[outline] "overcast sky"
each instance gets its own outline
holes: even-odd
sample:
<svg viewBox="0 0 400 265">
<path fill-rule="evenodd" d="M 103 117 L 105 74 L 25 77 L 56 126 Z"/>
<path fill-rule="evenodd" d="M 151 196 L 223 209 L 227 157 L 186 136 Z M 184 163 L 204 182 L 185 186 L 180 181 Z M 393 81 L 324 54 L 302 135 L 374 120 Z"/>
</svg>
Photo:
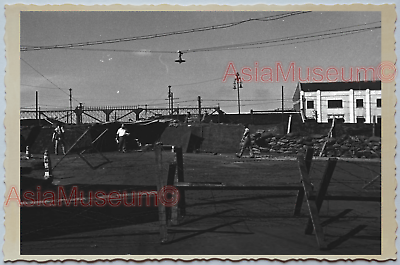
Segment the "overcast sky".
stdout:
<svg viewBox="0 0 400 265">
<path fill-rule="evenodd" d="M 237 91 L 233 89 L 233 78 L 230 74 L 223 83 L 227 69 L 232 75 L 232 63 L 245 81 L 240 92 L 242 114 L 253 110 L 271 110 L 281 107 L 281 86 L 284 85 L 285 108 L 292 108 L 292 99 L 300 67 L 303 79 L 306 75 L 307 67 L 311 69 L 319 67 L 325 70 L 331 67 L 345 69 L 345 77 L 348 78 L 351 67 L 376 67 L 380 62 L 381 46 L 380 29 L 373 29 L 353 34 L 338 36 L 331 30 L 340 28 L 344 31 L 380 26 L 380 12 L 310 12 L 273 20 L 252 20 L 232 27 L 156 38 L 98 45 L 84 46 L 85 50 L 71 49 L 45 49 L 21 52 L 21 109 L 35 106 L 35 91 L 39 91 L 39 102 L 41 109 L 67 108 L 69 104 L 68 88 L 72 88 L 74 108 L 80 101 L 86 106 L 121 105 L 147 105 L 157 107 L 168 107 L 167 94 L 169 84 L 175 97 L 175 103 L 181 106 L 197 106 L 197 96 L 202 96 L 202 106 L 215 106 L 219 103 L 223 110 L 229 113 L 237 113 Z M 21 12 L 21 46 L 40 46 L 57 45 L 124 38 L 198 28 L 248 20 L 252 18 L 266 18 L 290 12 Z M 287 71 L 291 62 L 295 63 L 296 81 L 278 82 L 274 73 L 273 81 L 263 82 L 260 78 L 262 68 L 271 67 L 275 72 L 277 62 Z M 214 48 L 208 51 L 186 52 L 182 55 L 186 63 L 178 64 L 174 62 L 178 57 L 177 50 L 192 50 L 217 46 L 234 45 L 233 49 L 225 50 Z M 237 49 L 235 44 L 278 39 L 275 43 L 243 46 Z M 298 36 L 306 34 L 318 37 L 282 42 L 280 38 Z M 245 82 L 250 78 L 241 72 L 244 67 L 251 68 L 252 80 Z M 256 81 L 255 67 L 259 73 Z M 270 77 L 264 75 L 264 81 Z"/>
</svg>

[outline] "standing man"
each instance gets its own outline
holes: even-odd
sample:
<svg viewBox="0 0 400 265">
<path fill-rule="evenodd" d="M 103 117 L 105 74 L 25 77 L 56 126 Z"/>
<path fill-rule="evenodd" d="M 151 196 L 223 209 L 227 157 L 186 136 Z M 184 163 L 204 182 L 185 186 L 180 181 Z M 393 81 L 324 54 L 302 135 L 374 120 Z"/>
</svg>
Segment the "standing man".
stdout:
<svg viewBox="0 0 400 265">
<path fill-rule="evenodd" d="M 58 155 L 58 148 L 60 144 L 62 150 L 64 156 L 65 154 L 64 132 L 65 133 L 63 126 L 58 123 L 56 128 L 55 128 L 52 136 L 52 140 L 54 143 L 55 150 L 55 154 Z"/>
<path fill-rule="evenodd" d="M 116 140 L 118 144 L 118 151 L 121 152 L 121 151 L 125 153 L 126 151 L 126 137 L 130 134 L 125 128 L 124 124 L 122 124 L 120 128 L 118 130 L 116 134 Z"/>
<path fill-rule="evenodd" d="M 189 112 L 187 112 L 185 119 L 185 123 L 189 123 L 191 119 L 191 113 Z"/>
<path fill-rule="evenodd" d="M 249 149 L 250 157 L 250 158 L 254 158 L 253 150 L 252 149 L 251 145 L 250 130 L 248 124 L 245 124 L 245 128 L 240 144 L 240 153 L 235 155 L 240 159 L 243 154 L 244 150 L 247 148 Z"/>
</svg>

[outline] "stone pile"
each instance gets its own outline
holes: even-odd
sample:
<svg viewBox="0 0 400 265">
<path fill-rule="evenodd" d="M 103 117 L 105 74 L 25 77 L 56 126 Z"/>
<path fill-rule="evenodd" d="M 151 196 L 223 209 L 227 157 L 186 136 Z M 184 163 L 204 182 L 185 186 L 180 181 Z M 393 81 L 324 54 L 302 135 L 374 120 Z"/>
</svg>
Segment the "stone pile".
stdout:
<svg viewBox="0 0 400 265">
<path fill-rule="evenodd" d="M 302 136 L 294 134 L 280 135 L 276 135 L 259 132 L 253 135 L 254 143 L 254 149 L 259 150 L 261 153 L 282 154 L 288 155 L 293 154 L 303 153 L 310 147 L 314 148 L 314 155 L 318 156 L 325 144 L 324 152 L 324 156 L 331 157 L 366 158 L 381 158 L 381 138 L 373 136 L 372 137 L 343 135 L 336 138 L 329 138 L 326 136 L 318 134 L 314 134 L 306 136 Z"/>
</svg>

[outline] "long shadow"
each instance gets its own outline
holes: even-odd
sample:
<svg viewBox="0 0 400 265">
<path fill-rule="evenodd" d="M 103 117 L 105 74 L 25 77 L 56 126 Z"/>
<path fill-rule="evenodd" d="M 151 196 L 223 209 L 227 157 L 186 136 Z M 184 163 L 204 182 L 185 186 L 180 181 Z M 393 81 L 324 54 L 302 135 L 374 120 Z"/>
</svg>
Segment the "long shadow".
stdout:
<svg viewBox="0 0 400 265">
<path fill-rule="evenodd" d="M 326 220 L 321 223 L 321 226 L 327 226 L 327 225 L 337 221 L 341 218 L 342 218 L 350 212 L 353 210 L 351 209 L 346 209 L 337 215 L 330 218 Z"/>
<path fill-rule="evenodd" d="M 165 244 L 172 244 L 181 241 L 197 236 L 208 232 L 212 232 L 220 228 L 228 226 L 239 223 L 239 222 L 243 222 L 243 220 L 238 220 L 228 223 L 222 224 L 217 226 L 202 230 L 198 230 L 196 233 L 181 237 L 171 241 L 169 241 Z"/>
<path fill-rule="evenodd" d="M 231 209 L 223 211 L 222 211 L 215 213 L 207 215 L 204 215 L 198 218 L 193 219 L 183 222 L 178 225 L 175 226 L 180 226 L 187 225 L 187 224 L 196 222 L 207 218 L 214 217 L 215 217 L 224 213 L 230 212 L 233 210 Z"/>
<path fill-rule="evenodd" d="M 158 235 L 161 233 L 158 231 L 143 231 L 145 232 L 129 233 L 118 234 L 102 235 L 80 236 L 76 236 L 57 238 L 48 238 L 36 240 L 34 241 L 47 241 L 45 242 L 53 241 L 57 241 L 61 240 L 63 241 L 68 240 L 79 239 L 77 240 L 90 239 L 100 238 L 117 237 L 125 237 L 129 236 L 129 237 L 133 236 L 152 235 Z"/>
<path fill-rule="evenodd" d="M 360 225 L 358 226 L 350 231 L 350 232 L 343 236 L 342 236 L 336 240 L 328 244 L 327 249 L 330 250 L 337 247 L 341 244 L 348 240 L 359 232 L 367 227 L 366 225 Z"/>
<path fill-rule="evenodd" d="M 77 206 L 74 206 L 73 201 L 68 207 L 63 200 L 60 207 L 56 202 L 56 206 L 44 207 L 46 206 L 21 206 L 20 211 L 20 234 L 21 242 L 43 240 L 47 240 L 53 237 L 76 234 L 104 229 L 113 228 L 158 221 L 158 210 L 154 203 L 154 196 L 151 196 L 150 205 L 146 207 L 146 196 L 142 197 L 142 206 L 138 206 L 138 198 L 135 199 L 136 204 L 131 206 L 127 206 L 133 201 L 131 196 L 124 201 L 122 197 L 119 206 L 110 206 L 106 200 L 105 206 L 97 206 L 94 195 L 96 191 L 102 191 L 107 194 L 112 191 L 119 191 L 122 195 L 122 191 L 126 191 L 127 193 L 143 191 L 153 191 L 157 188 L 152 186 L 102 185 L 76 185 L 72 186 L 64 186 L 66 198 L 70 198 L 70 193 L 73 187 L 77 186 L 77 199 L 81 192 L 86 199 L 90 190 L 93 192 L 93 200 L 92 206 L 84 206 L 77 200 Z M 51 191 L 57 194 L 58 188 L 43 181 L 39 182 L 26 183 L 25 190 L 21 189 L 21 198 L 25 191 L 30 191 L 35 192 L 34 199 L 38 201 L 43 200 L 44 192 Z M 38 184 L 41 188 L 42 197 L 37 200 Z M 85 199 L 84 203 L 90 202 Z"/>
<path fill-rule="evenodd" d="M 360 239 L 371 240 L 381 241 L 381 236 L 357 236 L 356 238 Z"/>
<path fill-rule="evenodd" d="M 205 202 L 190 204 L 185 204 L 188 206 L 204 206 L 208 205 L 221 204 L 233 202 L 242 201 L 248 201 L 260 199 L 277 198 L 284 198 L 295 197 L 296 195 L 294 194 L 292 195 L 265 195 L 255 196 L 243 198 L 231 199 L 219 200 L 217 199 L 209 202 Z"/>
</svg>

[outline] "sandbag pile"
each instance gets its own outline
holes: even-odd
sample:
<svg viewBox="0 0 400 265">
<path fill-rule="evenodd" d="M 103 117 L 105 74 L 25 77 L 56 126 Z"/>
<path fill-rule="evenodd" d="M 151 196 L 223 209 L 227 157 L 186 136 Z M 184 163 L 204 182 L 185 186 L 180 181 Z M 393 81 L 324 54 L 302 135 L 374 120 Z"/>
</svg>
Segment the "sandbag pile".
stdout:
<svg viewBox="0 0 400 265">
<path fill-rule="evenodd" d="M 295 134 L 279 135 L 274 135 L 266 133 L 257 133 L 253 135 L 254 145 L 255 149 L 260 151 L 261 153 L 282 154 L 288 155 L 302 153 L 310 147 L 314 148 L 314 155 L 319 155 L 325 144 L 323 155 L 329 157 L 367 158 L 381 158 L 381 138 L 374 136 L 370 137 L 362 136 L 353 136 L 345 135 L 335 138 L 329 138 L 326 136 L 318 134 L 314 134 L 306 136 L 300 136 Z"/>
</svg>

